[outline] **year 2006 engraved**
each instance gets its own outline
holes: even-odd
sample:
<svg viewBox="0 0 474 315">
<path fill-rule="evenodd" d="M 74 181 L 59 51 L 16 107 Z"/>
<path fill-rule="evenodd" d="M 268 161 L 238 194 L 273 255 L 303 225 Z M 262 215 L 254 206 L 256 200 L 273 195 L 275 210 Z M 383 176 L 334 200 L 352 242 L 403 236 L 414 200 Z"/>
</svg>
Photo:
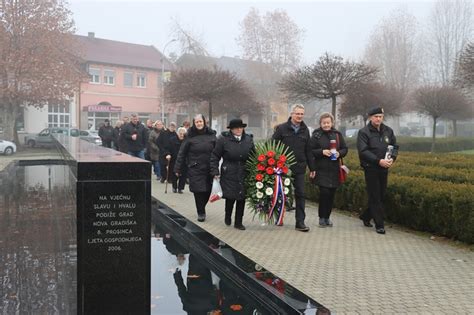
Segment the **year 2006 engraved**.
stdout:
<svg viewBox="0 0 474 315">
<path fill-rule="evenodd" d="M 123 250 L 121 248 L 121 246 L 108 246 L 108 251 L 119 251 Z"/>
</svg>

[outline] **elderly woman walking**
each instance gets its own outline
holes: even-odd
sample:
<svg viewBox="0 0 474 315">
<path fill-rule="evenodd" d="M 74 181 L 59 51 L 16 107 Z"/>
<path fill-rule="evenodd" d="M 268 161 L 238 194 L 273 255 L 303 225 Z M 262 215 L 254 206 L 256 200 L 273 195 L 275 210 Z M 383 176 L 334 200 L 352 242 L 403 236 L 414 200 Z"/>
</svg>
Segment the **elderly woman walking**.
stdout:
<svg viewBox="0 0 474 315">
<path fill-rule="evenodd" d="M 339 131 L 334 128 L 334 117 L 329 113 L 323 113 L 320 117 L 320 127 L 313 132 L 309 142 L 311 153 L 314 157 L 316 170 L 315 180 L 315 184 L 319 186 L 320 195 L 319 200 L 319 227 L 332 227 L 334 223 L 329 219 L 333 206 L 334 198 L 336 190 L 340 185 L 339 175 L 340 163 L 340 159 L 346 155 L 348 151 L 346 144 L 342 135 Z"/>
<path fill-rule="evenodd" d="M 243 123 L 241 119 L 234 119 L 229 122 L 228 131 L 222 132 L 217 141 L 211 157 L 211 174 L 216 178 L 220 176 L 220 182 L 223 192 L 223 197 L 225 199 L 225 225 L 231 226 L 231 220 L 234 204 L 236 204 L 236 208 L 234 225 L 235 229 L 246 230 L 242 223 L 245 204 L 245 187 L 244 183 L 245 175 L 245 164 L 250 154 L 254 149 L 253 137 L 245 133 L 244 129 L 247 125 Z M 219 171 L 219 163 L 222 157 L 223 161 Z"/>
<path fill-rule="evenodd" d="M 175 164 L 174 171 L 178 177 L 182 174 L 184 167 L 187 166 L 187 173 L 189 181 L 189 186 L 190 190 L 194 195 L 198 217 L 198 221 L 203 222 L 206 218 L 206 213 L 205 208 L 210 196 L 212 185 L 212 178 L 210 172 L 210 157 L 216 143 L 216 132 L 208 127 L 202 114 L 199 114 L 194 117 L 192 126 L 188 131 L 187 136 L 180 148 L 177 159 Z"/>
</svg>

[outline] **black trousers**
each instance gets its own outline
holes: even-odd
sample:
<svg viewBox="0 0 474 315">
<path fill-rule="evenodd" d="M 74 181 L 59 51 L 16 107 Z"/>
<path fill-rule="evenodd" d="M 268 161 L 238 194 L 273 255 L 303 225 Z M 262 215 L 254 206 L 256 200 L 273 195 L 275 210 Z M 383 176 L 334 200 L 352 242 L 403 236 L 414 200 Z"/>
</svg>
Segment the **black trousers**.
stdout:
<svg viewBox="0 0 474 315">
<path fill-rule="evenodd" d="M 225 202 L 225 217 L 229 219 L 231 218 L 233 210 L 234 204 L 235 202 L 236 204 L 235 220 L 234 224 L 237 225 L 242 225 L 242 222 L 244 213 L 245 203 L 245 199 L 241 200 L 230 199 L 226 199 Z"/>
<path fill-rule="evenodd" d="M 369 220 L 373 218 L 376 228 L 384 228 L 384 213 L 383 206 L 384 198 L 387 186 L 388 172 L 389 171 L 376 169 L 368 168 L 364 170 L 365 176 L 366 188 L 368 196 L 368 209 L 361 214 L 361 218 L 366 221 L 371 221 Z"/>
<path fill-rule="evenodd" d="M 305 174 L 303 173 L 301 174 L 295 174 L 293 175 L 294 181 L 294 185 L 295 205 L 296 209 L 295 214 L 295 220 L 297 225 L 300 224 L 304 224 L 305 216 Z"/>
<path fill-rule="evenodd" d="M 194 195 L 195 202 L 196 208 L 198 214 L 204 214 L 206 213 L 205 208 L 208 202 L 210 195 L 210 191 L 208 192 L 195 192 Z"/>
<path fill-rule="evenodd" d="M 171 176 L 170 177 L 166 177 L 168 176 L 167 169 L 168 165 L 168 161 L 165 157 L 161 157 L 159 158 L 160 168 L 162 180 L 166 179 L 171 180 Z M 171 167 L 170 169 L 169 167 L 170 171 L 172 171 Z M 171 173 L 169 174 L 171 175 Z"/>
<path fill-rule="evenodd" d="M 102 140 L 102 146 L 109 148 L 112 148 L 112 140 Z"/>
<path fill-rule="evenodd" d="M 320 194 L 319 199 L 319 206 L 318 210 L 319 218 L 329 219 L 333 206 L 334 199 L 336 191 L 336 188 L 331 188 L 320 186 L 319 187 Z"/>
</svg>

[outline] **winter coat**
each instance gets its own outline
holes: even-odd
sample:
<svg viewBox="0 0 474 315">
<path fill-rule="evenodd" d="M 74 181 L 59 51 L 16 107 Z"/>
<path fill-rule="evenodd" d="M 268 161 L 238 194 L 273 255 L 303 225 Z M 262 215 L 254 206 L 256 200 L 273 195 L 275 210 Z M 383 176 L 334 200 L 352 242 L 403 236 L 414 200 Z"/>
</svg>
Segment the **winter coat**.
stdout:
<svg viewBox="0 0 474 315">
<path fill-rule="evenodd" d="M 166 147 L 165 148 L 166 154 L 172 155 L 171 156 L 171 163 L 175 164 L 174 163 L 176 160 L 181 146 L 185 139 L 181 140 L 179 139 L 177 134 L 172 132 L 168 142 Z"/>
<path fill-rule="evenodd" d="M 199 132 L 193 127 L 188 130 L 187 137 L 181 146 L 178 155 L 174 169 L 174 173 L 182 173 L 183 166 L 187 165 L 187 174 L 189 182 L 190 192 L 211 192 L 212 178 L 210 172 L 210 157 L 216 143 L 216 132 L 213 130 L 207 127 L 201 132 Z"/>
<path fill-rule="evenodd" d="M 292 172 L 296 174 L 304 174 L 306 171 L 307 164 L 311 171 L 315 170 L 314 169 L 314 165 L 310 151 L 309 145 L 309 141 L 310 137 L 309 130 L 304 122 L 301 122 L 300 127 L 297 133 L 293 130 L 291 122 L 291 118 L 289 118 L 287 122 L 279 125 L 275 128 L 275 131 L 272 137 L 273 140 L 279 140 L 290 148 L 294 154 L 296 159 L 296 163 L 291 168 Z"/>
<path fill-rule="evenodd" d="M 99 128 L 98 134 L 102 141 L 113 141 L 114 129 L 112 126 L 108 125 L 105 125 Z"/>
<path fill-rule="evenodd" d="M 136 125 L 129 121 L 123 128 L 123 135 L 127 144 L 128 151 L 140 151 L 145 149 L 148 139 L 148 133 L 144 125 L 139 122 Z M 136 140 L 132 140 L 132 135 L 136 133 L 137 137 Z"/>
<path fill-rule="evenodd" d="M 173 133 L 166 129 L 165 129 L 160 132 L 160 134 L 157 139 L 156 142 L 157 145 L 160 150 L 160 157 L 161 159 L 165 159 L 166 155 L 170 154 L 169 150 L 166 149 L 169 147 L 169 140 Z"/>
<path fill-rule="evenodd" d="M 388 169 L 379 166 L 379 161 L 385 157 L 388 145 L 393 145 L 398 149 L 396 142 L 396 138 L 392 129 L 382 123 L 379 131 L 369 122 L 366 126 L 359 130 L 358 134 L 357 145 L 359 155 L 360 163 L 363 168 L 375 168 L 379 170 L 387 171 Z M 397 151 L 392 154 L 392 158 L 396 159 L 397 155 Z"/>
<path fill-rule="evenodd" d="M 252 135 L 243 133 L 240 142 L 228 131 L 224 131 L 218 138 L 214 149 L 211 156 L 211 175 L 214 176 L 220 175 L 220 182 L 223 192 L 223 198 L 229 199 L 240 200 L 245 199 L 245 187 L 244 183 L 246 175 L 245 165 L 250 154 L 254 149 L 254 144 Z M 219 173 L 219 163 L 222 157 L 223 161 Z"/>
<path fill-rule="evenodd" d="M 123 132 L 125 125 L 123 125 L 119 128 L 120 127 L 115 127 L 114 130 L 114 143 L 115 149 L 120 151 L 121 152 L 126 153 L 128 152 L 127 143 L 125 138 Z"/>
<path fill-rule="evenodd" d="M 315 185 L 331 188 L 336 188 L 340 185 L 339 178 L 339 166 L 340 168 L 339 160 L 332 160 L 328 157 L 323 155 L 323 150 L 330 149 L 330 140 L 337 140 L 336 149 L 339 153 L 341 158 L 347 156 L 348 149 L 343 136 L 340 132 L 335 129 L 326 132 L 320 128 L 313 131 L 312 136 L 309 143 L 310 143 L 311 153 L 314 158 L 314 163 L 316 172 Z M 338 135 L 338 140 L 336 135 Z"/>
<path fill-rule="evenodd" d="M 160 151 L 156 142 L 157 142 L 157 138 L 158 138 L 160 134 L 156 129 L 152 129 L 154 130 L 150 131 L 148 141 L 148 147 L 150 159 L 152 161 L 158 161 L 159 159 L 159 157 Z"/>
</svg>

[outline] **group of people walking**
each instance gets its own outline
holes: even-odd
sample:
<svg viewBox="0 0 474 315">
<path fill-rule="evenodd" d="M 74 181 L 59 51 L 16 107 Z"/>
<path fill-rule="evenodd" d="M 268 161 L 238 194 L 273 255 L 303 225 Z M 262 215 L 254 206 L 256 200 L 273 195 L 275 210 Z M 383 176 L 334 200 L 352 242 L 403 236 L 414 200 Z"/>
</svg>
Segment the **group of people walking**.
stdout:
<svg viewBox="0 0 474 315">
<path fill-rule="evenodd" d="M 173 192 L 182 193 L 187 178 L 190 190 L 194 196 L 198 222 L 206 221 L 206 206 L 209 201 L 213 179 L 219 179 L 225 201 L 225 214 L 224 223 L 229 227 L 232 223 L 232 215 L 235 206 L 234 227 L 244 231 L 243 219 L 246 196 L 245 178 L 246 174 L 246 163 L 255 148 L 252 135 L 245 132 L 246 124 L 240 119 L 234 119 L 230 121 L 226 131 L 217 136 L 215 131 L 208 127 L 205 118 L 201 113 L 193 118 L 192 124 L 188 129 L 181 127 L 176 131 L 176 124 L 170 123 L 169 129 L 165 129 L 161 121 L 150 124 L 149 128 L 140 123 L 136 115 L 132 115 L 130 122 L 119 126 L 119 136 L 113 143 L 121 152 L 121 137 L 129 155 L 145 158 L 145 148 L 153 165 L 156 176 L 163 182 L 169 176 L 173 183 Z M 294 190 L 295 214 L 295 230 L 305 232 L 311 230 L 305 223 L 305 175 L 309 167 L 309 175 L 313 183 L 319 187 L 319 227 L 333 227 L 330 217 L 337 188 L 342 184 L 340 175 L 342 159 L 349 152 L 343 134 L 335 128 L 333 114 L 323 113 L 319 119 L 319 126 L 311 133 L 304 121 L 305 106 L 296 103 L 292 108 L 290 116 L 286 122 L 276 126 L 272 138 L 285 144 L 294 154 L 296 163 L 291 166 Z M 376 107 L 368 111 L 369 123 L 358 132 L 357 147 L 361 166 L 364 170 L 368 199 L 368 208 L 359 216 L 365 227 L 372 227 L 371 219 L 374 219 L 376 233 L 385 234 L 383 211 L 383 201 L 387 185 L 388 171 L 396 159 L 398 148 L 393 130 L 383 123 L 384 113 L 382 108 Z M 390 147 L 390 154 L 386 153 Z"/>
</svg>

